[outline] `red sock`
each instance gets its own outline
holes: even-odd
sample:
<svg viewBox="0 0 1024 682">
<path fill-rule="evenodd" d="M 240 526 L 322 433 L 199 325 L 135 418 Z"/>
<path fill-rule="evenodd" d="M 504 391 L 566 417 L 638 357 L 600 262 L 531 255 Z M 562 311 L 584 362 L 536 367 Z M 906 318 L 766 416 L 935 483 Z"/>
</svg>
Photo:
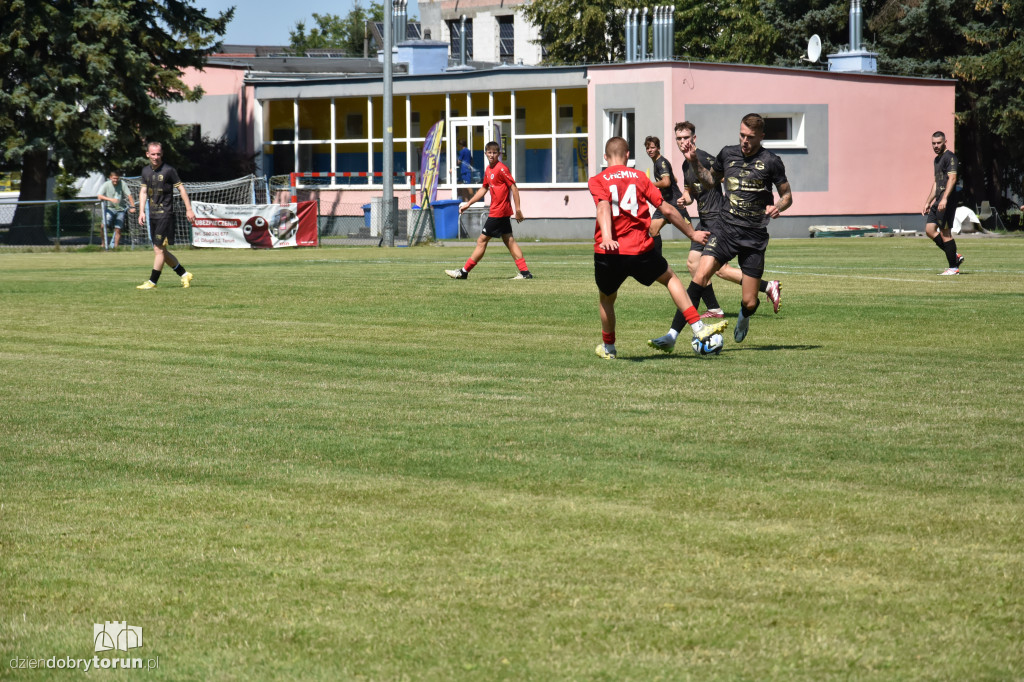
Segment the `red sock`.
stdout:
<svg viewBox="0 0 1024 682">
<path fill-rule="evenodd" d="M 478 263 L 470 258 L 466 262 L 463 268 L 467 273 L 471 271 Z"/>
<path fill-rule="evenodd" d="M 525 258 L 515 259 L 515 264 L 519 271 L 524 272 L 528 271 L 528 267 L 526 263 Z"/>
<path fill-rule="evenodd" d="M 602 339 L 605 344 L 614 345 L 615 341 L 615 336 L 614 332 L 609 333 L 602 331 Z"/>
<path fill-rule="evenodd" d="M 684 318 L 688 324 L 692 324 L 700 320 L 700 316 L 695 306 L 691 305 L 690 307 L 683 311 L 682 310 Z"/>
</svg>

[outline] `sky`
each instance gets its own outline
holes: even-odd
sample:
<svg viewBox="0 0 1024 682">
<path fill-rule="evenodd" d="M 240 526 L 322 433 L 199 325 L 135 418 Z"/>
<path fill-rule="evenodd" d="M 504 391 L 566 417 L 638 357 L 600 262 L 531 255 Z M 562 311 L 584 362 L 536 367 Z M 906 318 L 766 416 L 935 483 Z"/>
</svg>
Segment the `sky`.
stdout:
<svg viewBox="0 0 1024 682">
<path fill-rule="evenodd" d="M 234 19 L 229 23 L 223 42 L 227 44 L 268 45 L 289 45 L 289 31 L 293 30 L 298 21 L 304 21 L 307 31 L 315 25 L 312 14 L 332 14 L 344 16 L 354 7 L 354 0 L 301 0 L 295 3 L 284 0 L 192 0 L 195 6 L 206 10 L 207 15 L 216 15 L 232 6 L 236 7 Z M 410 17 L 419 15 L 416 0 L 410 0 L 408 10 Z M 366 1 L 362 4 L 367 7 L 370 2 Z"/>
</svg>

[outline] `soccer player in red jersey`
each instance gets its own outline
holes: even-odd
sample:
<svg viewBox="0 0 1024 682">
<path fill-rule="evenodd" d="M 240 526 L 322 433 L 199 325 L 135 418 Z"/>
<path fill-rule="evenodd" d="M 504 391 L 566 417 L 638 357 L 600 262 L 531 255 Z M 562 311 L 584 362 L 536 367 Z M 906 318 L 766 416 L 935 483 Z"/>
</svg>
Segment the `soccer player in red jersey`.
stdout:
<svg viewBox="0 0 1024 682">
<path fill-rule="evenodd" d="M 703 340 L 723 330 L 729 324 L 724 320 L 708 324 L 702 322 L 683 285 L 656 248 L 649 232 L 651 220 L 648 202 L 657 208 L 668 221 L 693 240 L 703 242 L 707 240 L 709 232 L 695 230 L 644 174 L 626 166 L 629 154 L 627 141 L 620 137 L 612 137 L 606 143 L 604 157 L 609 166 L 589 180 L 589 188 L 597 206 L 594 255 L 595 279 L 599 292 L 603 344 L 596 346 L 596 355 L 607 360 L 616 358 L 614 306 L 618 290 L 627 277 L 632 277 L 646 287 L 657 281 L 667 288 L 674 302 L 692 328 L 694 335 Z"/>
<path fill-rule="evenodd" d="M 521 223 L 524 219 L 518 189 L 515 181 L 506 165 L 500 161 L 500 145 L 492 140 L 485 147 L 485 155 L 489 165 L 484 171 L 483 184 L 469 200 L 459 206 L 460 215 L 474 203 L 482 199 L 486 191 L 490 190 L 491 202 L 488 216 L 473 252 L 461 269 L 445 270 L 446 275 L 455 279 L 467 279 L 470 271 L 477 265 L 484 255 L 489 241 L 492 237 L 500 237 L 512 256 L 519 273 L 511 279 L 532 279 L 533 275 L 528 268 L 521 249 L 513 237 L 510 217 L 514 215 L 516 221 Z M 515 205 L 514 212 L 510 201 L 510 196 Z"/>
</svg>

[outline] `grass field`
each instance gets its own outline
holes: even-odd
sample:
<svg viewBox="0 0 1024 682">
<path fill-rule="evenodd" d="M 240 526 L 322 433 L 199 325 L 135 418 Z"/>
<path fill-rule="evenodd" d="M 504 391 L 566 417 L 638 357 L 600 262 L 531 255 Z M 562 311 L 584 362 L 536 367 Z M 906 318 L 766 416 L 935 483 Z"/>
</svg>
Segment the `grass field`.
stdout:
<svg viewBox="0 0 1024 682">
<path fill-rule="evenodd" d="M 627 283 L 618 297 L 618 361 L 594 356 L 600 333 L 590 245 L 523 245 L 536 280 L 512 281 L 512 262 L 497 244 L 468 281 L 450 281 L 441 271 L 462 264 L 469 247 L 179 252 L 196 279 L 188 291 L 166 270 L 158 290 L 136 291 L 151 267 L 150 253 L 25 253 L 0 256 L 0 437 L 0 677 L 66 679 L 66 670 L 14 670 L 12 659 L 93 658 L 93 623 L 125 620 L 144 629 L 144 648 L 95 655 L 159 659 L 155 671 L 108 673 L 149 679 L 622 680 L 1023 679 L 1024 675 L 1024 362 L 1024 238 L 960 239 L 965 275 L 942 278 L 943 256 L 927 239 L 782 240 L 771 243 L 767 275 L 784 281 L 781 314 L 762 306 L 743 345 L 731 340 L 718 358 L 654 354 L 644 342 L 666 331 L 673 311 L 666 291 Z M 739 288 L 716 280 L 720 299 L 734 323 Z M 665 253 L 681 267 L 685 247 L 672 243 Z"/>
</svg>

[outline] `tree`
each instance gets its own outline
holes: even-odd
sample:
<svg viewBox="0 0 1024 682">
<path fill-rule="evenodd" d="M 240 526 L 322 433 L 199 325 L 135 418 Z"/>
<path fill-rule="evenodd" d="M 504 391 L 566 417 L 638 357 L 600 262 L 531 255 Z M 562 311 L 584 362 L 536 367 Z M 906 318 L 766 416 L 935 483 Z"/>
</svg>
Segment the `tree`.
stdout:
<svg viewBox="0 0 1024 682">
<path fill-rule="evenodd" d="M 763 63 L 771 55 L 771 47 L 777 38 L 775 28 L 760 17 L 762 9 L 758 0 L 683 0 L 676 5 L 675 28 L 675 54 L 702 60 Z M 540 27 L 540 42 L 547 50 L 546 62 L 559 64 L 574 63 L 603 63 L 622 59 L 625 53 L 624 18 L 621 11 L 638 6 L 636 0 L 531 0 L 524 8 L 524 14 L 534 24 Z M 649 33 L 648 46 L 654 43 Z"/>
<path fill-rule="evenodd" d="M 45 200 L 47 177 L 61 164 L 72 175 L 141 163 L 142 142 L 157 139 L 173 145 L 175 125 L 162 106 L 163 101 L 198 101 L 203 91 L 187 87 L 181 79 L 184 67 L 202 67 L 233 15 L 233 8 L 212 19 L 186 0 L 136 2 L 127 0 L 6 0 L 0 4 L 0 22 L 6 35 L 0 46 L 0 164 L 22 168 L 21 200 Z M 46 243 L 42 230 L 19 219 L 20 207 L 7 240 L 12 243 Z"/>
<path fill-rule="evenodd" d="M 383 21 L 384 11 L 383 4 L 371 1 L 368 10 L 357 2 L 351 11 L 344 17 L 332 14 L 312 14 L 316 26 L 306 33 L 305 22 L 296 22 L 295 29 L 290 31 L 290 50 L 293 55 L 304 55 L 308 50 L 321 49 L 335 49 L 351 56 L 363 56 L 366 27 L 366 21 Z"/>
</svg>

